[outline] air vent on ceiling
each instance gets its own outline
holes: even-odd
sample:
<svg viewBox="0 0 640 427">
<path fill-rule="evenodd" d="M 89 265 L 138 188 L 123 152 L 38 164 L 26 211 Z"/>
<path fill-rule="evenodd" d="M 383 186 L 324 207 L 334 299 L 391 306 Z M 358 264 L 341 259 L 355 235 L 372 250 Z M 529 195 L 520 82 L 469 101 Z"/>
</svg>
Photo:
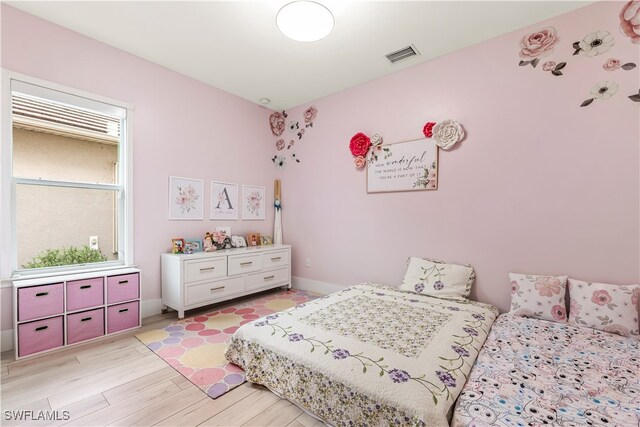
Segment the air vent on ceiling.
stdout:
<svg viewBox="0 0 640 427">
<path fill-rule="evenodd" d="M 384 56 L 392 63 L 396 63 L 397 62 L 413 56 L 420 55 L 414 45 L 409 45 L 409 46 L 393 52 Z"/>
</svg>

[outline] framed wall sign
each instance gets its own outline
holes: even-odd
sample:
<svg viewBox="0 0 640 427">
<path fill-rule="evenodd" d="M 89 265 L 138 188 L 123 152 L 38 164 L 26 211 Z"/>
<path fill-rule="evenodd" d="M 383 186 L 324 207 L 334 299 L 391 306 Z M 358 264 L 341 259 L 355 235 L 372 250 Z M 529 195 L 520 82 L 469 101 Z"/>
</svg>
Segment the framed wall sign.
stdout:
<svg viewBox="0 0 640 427">
<path fill-rule="evenodd" d="M 211 181 L 211 193 L 210 220 L 238 220 L 238 184 Z"/>
<path fill-rule="evenodd" d="M 242 185 L 242 220 L 264 220 L 266 210 L 265 187 L 261 187 L 248 185 Z"/>
<path fill-rule="evenodd" d="M 370 157 L 368 161 L 366 174 L 367 184 L 367 193 L 431 190 L 436 190 L 438 181 L 438 148 L 431 139 L 422 138 L 414 140 L 382 145 L 380 149 L 389 148 L 390 155 L 378 156 L 377 160 Z"/>
<path fill-rule="evenodd" d="M 176 220 L 200 220 L 204 219 L 204 180 L 193 179 L 169 176 L 169 219 Z"/>
</svg>

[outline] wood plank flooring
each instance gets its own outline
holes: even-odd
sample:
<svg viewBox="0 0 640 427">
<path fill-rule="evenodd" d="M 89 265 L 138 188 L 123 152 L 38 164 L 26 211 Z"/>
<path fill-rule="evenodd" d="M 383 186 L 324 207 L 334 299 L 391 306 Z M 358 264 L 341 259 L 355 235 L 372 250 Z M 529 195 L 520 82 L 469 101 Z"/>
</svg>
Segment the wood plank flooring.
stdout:
<svg viewBox="0 0 640 427">
<path fill-rule="evenodd" d="M 141 329 L 76 346 L 50 354 L 15 362 L 12 352 L 3 352 L 0 367 L 0 426 L 28 425 L 33 426 L 152 426 L 271 426 L 314 427 L 324 425 L 291 403 L 278 397 L 262 386 L 246 383 L 215 400 L 210 398 L 137 340 L 134 335 L 142 331 L 161 328 L 176 320 L 175 312 L 146 319 Z M 4 412 L 18 410 L 47 411 L 58 411 L 59 420 L 7 420 Z M 254 296 L 215 306 L 215 310 L 251 300 Z M 202 312 L 213 310 L 210 306 Z"/>
</svg>

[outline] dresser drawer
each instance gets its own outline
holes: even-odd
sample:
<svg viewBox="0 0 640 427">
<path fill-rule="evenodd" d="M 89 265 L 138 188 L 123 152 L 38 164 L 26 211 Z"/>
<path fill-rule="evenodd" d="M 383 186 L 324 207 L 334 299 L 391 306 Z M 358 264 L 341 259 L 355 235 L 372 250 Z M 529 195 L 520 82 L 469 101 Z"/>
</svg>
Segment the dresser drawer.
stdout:
<svg viewBox="0 0 640 427">
<path fill-rule="evenodd" d="M 220 298 L 239 293 L 242 293 L 245 289 L 245 277 L 243 276 L 218 280 L 202 284 L 194 285 L 185 287 L 185 306 L 187 307 L 204 302 L 216 300 Z"/>
<path fill-rule="evenodd" d="M 230 275 L 243 274 L 248 272 L 259 271 L 262 267 L 262 254 L 256 253 L 257 254 L 230 256 L 228 258 L 228 274 Z"/>
<path fill-rule="evenodd" d="M 289 265 L 290 262 L 289 257 L 289 251 L 285 250 L 280 251 L 268 252 L 263 254 L 262 265 L 263 268 L 266 269 L 272 268 Z"/>
<path fill-rule="evenodd" d="M 67 344 L 72 344 L 101 336 L 105 334 L 104 320 L 104 308 L 100 308 L 98 309 L 67 315 Z"/>
<path fill-rule="evenodd" d="M 63 283 L 56 283 L 56 284 L 19 288 L 17 292 L 18 298 L 18 320 L 21 321 L 34 319 L 63 313 L 64 309 L 64 298 Z"/>
<path fill-rule="evenodd" d="M 120 275 L 107 277 L 107 303 L 110 304 L 135 299 L 139 297 L 139 273 L 134 273 L 132 274 Z"/>
<path fill-rule="evenodd" d="M 66 282 L 66 293 L 67 311 L 72 311 L 94 307 L 104 304 L 104 279 L 101 277 L 91 279 L 71 281 Z"/>
<path fill-rule="evenodd" d="M 18 325 L 18 354 L 20 357 L 63 346 L 64 345 L 63 316 L 59 316 L 52 318 L 26 323 Z"/>
<path fill-rule="evenodd" d="M 227 266 L 226 257 L 217 258 L 202 260 L 188 260 L 184 262 L 184 269 L 185 283 L 197 282 L 226 276 L 227 274 Z"/>
<path fill-rule="evenodd" d="M 137 301 L 130 302 L 107 307 L 107 332 L 112 333 L 133 328 L 139 326 L 139 302 Z"/>
<path fill-rule="evenodd" d="M 276 285 L 288 282 L 289 278 L 288 267 L 251 274 L 247 275 L 246 288 L 248 290 L 258 289 L 272 285 L 276 286 Z"/>
</svg>

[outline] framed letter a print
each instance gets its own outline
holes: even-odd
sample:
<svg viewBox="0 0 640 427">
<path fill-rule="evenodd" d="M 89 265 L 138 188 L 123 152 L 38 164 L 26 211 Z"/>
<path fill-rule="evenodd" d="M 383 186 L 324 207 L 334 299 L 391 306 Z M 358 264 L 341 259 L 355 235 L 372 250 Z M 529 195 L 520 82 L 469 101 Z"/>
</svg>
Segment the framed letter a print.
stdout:
<svg viewBox="0 0 640 427">
<path fill-rule="evenodd" d="M 265 187 L 261 187 L 248 185 L 242 185 L 242 220 L 264 220 L 265 218 L 266 205 L 265 194 Z"/>
<path fill-rule="evenodd" d="M 211 196 L 210 219 L 215 220 L 238 220 L 238 184 L 211 181 Z"/>
<path fill-rule="evenodd" d="M 202 180 L 184 178 L 169 176 L 169 219 L 176 220 L 204 220 L 204 181 Z"/>
</svg>

